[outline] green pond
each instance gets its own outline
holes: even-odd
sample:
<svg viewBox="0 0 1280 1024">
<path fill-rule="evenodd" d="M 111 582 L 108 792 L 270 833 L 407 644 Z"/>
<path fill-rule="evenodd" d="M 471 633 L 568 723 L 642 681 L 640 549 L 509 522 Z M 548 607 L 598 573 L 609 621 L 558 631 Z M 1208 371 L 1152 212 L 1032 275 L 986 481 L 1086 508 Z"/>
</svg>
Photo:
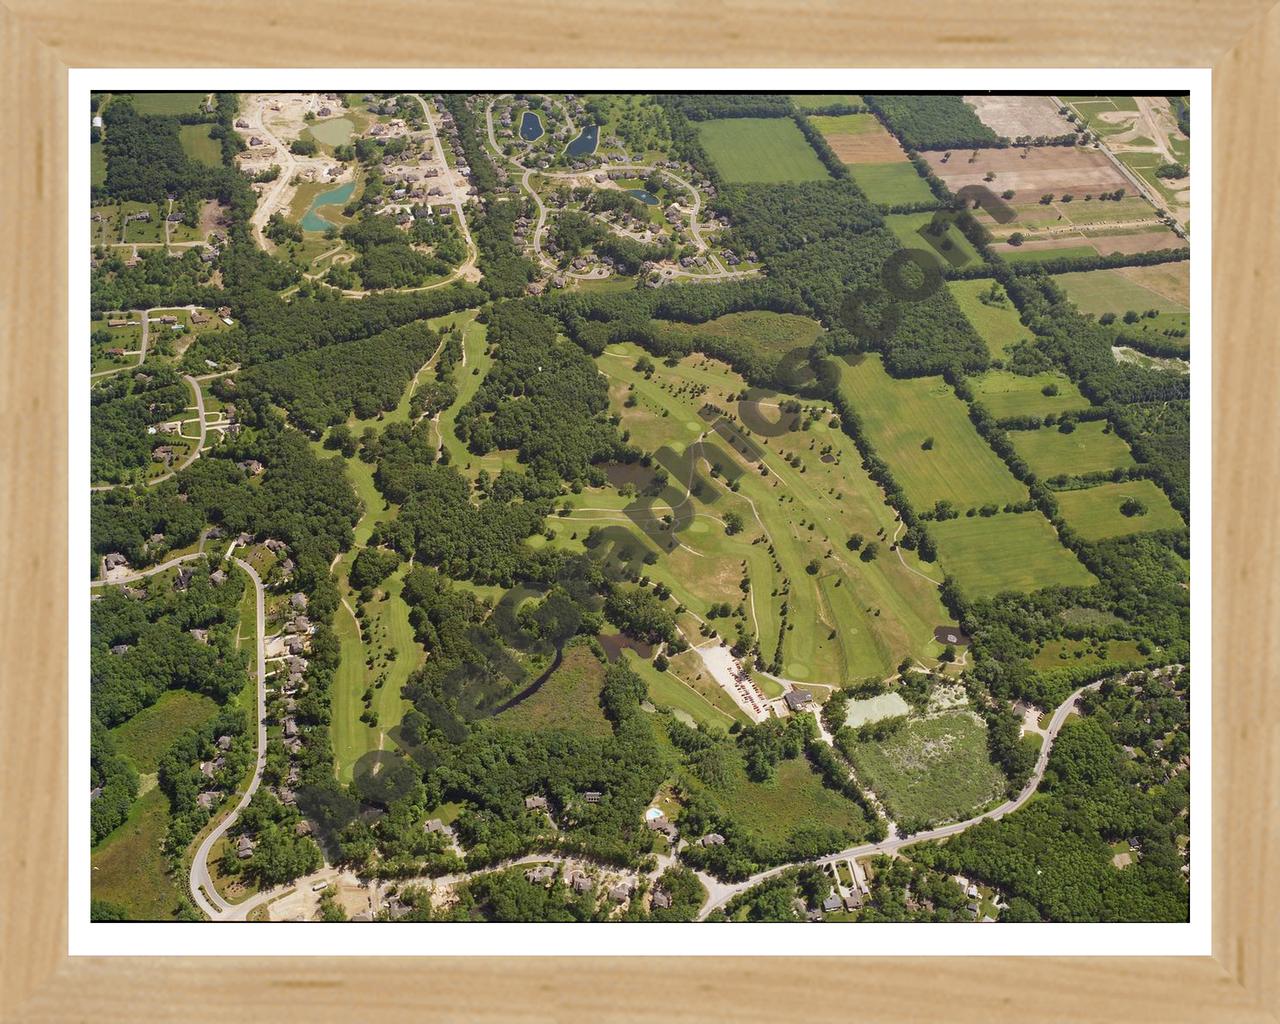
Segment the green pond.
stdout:
<svg viewBox="0 0 1280 1024">
<path fill-rule="evenodd" d="M 345 145 L 350 141 L 355 127 L 354 122 L 346 118 L 338 118 L 329 120 L 315 122 L 310 125 L 310 131 L 315 140 L 325 145 L 334 146 Z"/>
<path fill-rule="evenodd" d="M 307 231 L 316 231 L 323 232 L 334 224 L 319 213 L 320 209 L 326 206 L 344 207 L 354 192 L 355 182 L 351 181 L 341 185 L 332 190 L 319 194 L 315 199 L 301 221 L 301 227 Z"/>
<path fill-rule="evenodd" d="M 544 131 L 539 115 L 530 110 L 523 113 L 519 131 L 520 137 L 526 141 L 532 142 L 541 137 Z"/>
<path fill-rule="evenodd" d="M 659 199 L 647 190 L 640 188 L 636 188 L 627 190 L 628 194 L 639 200 L 647 205 L 658 205 Z"/>
</svg>

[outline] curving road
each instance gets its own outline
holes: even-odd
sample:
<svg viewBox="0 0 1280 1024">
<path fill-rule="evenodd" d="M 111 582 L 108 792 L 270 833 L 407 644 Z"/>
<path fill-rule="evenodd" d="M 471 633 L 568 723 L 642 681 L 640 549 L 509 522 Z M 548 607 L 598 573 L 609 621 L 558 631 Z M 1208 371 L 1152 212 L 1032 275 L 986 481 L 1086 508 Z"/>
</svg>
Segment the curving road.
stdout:
<svg viewBox="0 0 1280 1024">
<path fill-rule="evenodd" d="M 195 853 L 189 873 L 189 887 L 193 900 L 207 916 L 214 920 L 241 919 L 236 914 L 239 905 L 230 904 L 218 894 L 208 870 L 208 857 L 214 845 L 236 821 L 240 813 L 247 805 L 259 786 L 265 764 L 267 742 L 265 700 L 266 692 L 265 622 L 264 591 L 261 579 L 249 563 L 237 557 L 234 562 L 248 574 L 255 588 L 256 620 L 257 728 L 257 755 L 253 777 L 237 805 L 205 838 Z"/>
<path fill-rule="evenodd" d="M 198 443 L 183 462 L 166 473 L 145 481 L 144 486 L 153 486 L 171 478 L 178 472 L 190 466 L 199 456 L 206 443 L 206 430 L 204 399 L 199 382 L 191 375 L 183 375 L 183 379 L 191 388 L 194 394 L 200 429 Z M 120 487 L 135 486 L 128 483 L 92 485 L 90 491 L 106 491 Z"/>
<path fill-rule="evenodd" d="M 999 819 L 1021 807 L 1033 796 L 1043 779 L 1054 740 L 1068 717 L 1076 708 L 1080 697 L 1085 691 L 1099 688 L 1105 680 L 1098 680 L 1077 689 L 1056 709 L 1044 734 L 1044 740 L 1032 774 L 1018 795 L 987 812 L 969 819 L 905 837 L 889 838 L 878 843 L 862 844 L 804 862 L 821 865 L 879 854 L 891 854 L 907 846 L 923 842 L 952 837 L 983 821 Z M 701 879 L 711 895 L 697 917 L 701 920 L 743 891 L 794 866 L 785 864 L 760 872 L 741 882 L 729 884 L 706 878 Z"/>
</svg>

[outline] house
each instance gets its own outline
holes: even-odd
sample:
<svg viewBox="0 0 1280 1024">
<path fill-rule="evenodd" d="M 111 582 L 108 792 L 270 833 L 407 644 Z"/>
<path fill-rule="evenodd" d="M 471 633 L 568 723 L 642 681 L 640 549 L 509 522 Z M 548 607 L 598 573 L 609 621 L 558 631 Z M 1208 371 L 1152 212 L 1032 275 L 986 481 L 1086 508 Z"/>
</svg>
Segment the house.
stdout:
<svg viewBox="0 0 1280 1024">
<path fill-rule="evenodd" d="M 118 567 L 124 567 L 128 565 L 128 561 L 124 555 L 118 552 L 112 552 L 104 556 L 103 563 L 106 571 L 111 571 Z"/>
<path fill-rule="evenodd" d="M 220 586 L 225 583 L 228 577 L 226 572 L 221 569 L 216 569 L 209 577 L 211 583 L 215 586 Z"/>
<path fill-rule="evenodd" d="M 255 459 L 246 459 L 236 463 L 237 467 L 251 476 L 255 476 L 261 474 L 264 470 L 264 465 Z"/>
<path fill-rule="evenodd" d="M 809 691 L 801 689 L 794 689 L 785 694 L 785 701 L 789 709 L 793 711 L 799 711 L 812 702 L 812 695 Z"/>
<path fill-rule="evenodd" d="M 251 856 L 254 850 L 254 842 L 249 836 L 241 836 L 236 844 L 237 857 L 242 860 L 247 859 Z"/>
<path fill-rule="evenodd" d="M 287 544 L 279 539 L 271 538 L 264 541 L 264 546 L 270 551 L 274 553 L 278 553 L 287 549 Z"/>
<path fill-rule="evenodd" d="M 843 908 L 847 911 L 852 911 L 858 909 L 862 903 L 862 895 L 858 889 L 852 889 L 849 894 L 844 897 L 842 902 Z"/>
<path fill-rule="evenodd" d="M 305 653 L 306 647 L 305 641 L 301 637 L 295 636 L 287 640 L 286 647 L 289 653 L 293 655 L 299 655 Z"/>
<path fill-rule="evenodd" d="M 568 880 L 569 884 L 576 893 L 583 893 L 591 890 L 593 886 L 591 879 L 585 874 L 579 871 L 575 871 L 570 874 Z"/>
<path fill-rule="evenodd" d="M 307 596 L 304 593 L 298 592 L 291 595 L 290 602 L 292 608 L 298 611 L 302 611 L 306 609 L 308 602 Z"/>
<path fill-rule="evenodd" d="M 211 317 L 198 311 L 196 311 L 191 313 L 190 318 L 193 325 L 201 325 L 210 322 Z"/>
<path fill-rule="evenodd" d="M 699 845 L 705 847 L 724 845 L 725 839 L 720 833 L 710 833 L 701 837 L 698 841 Z"/>
<path fill-rule="evenodd" d="M 672 899 L 670 895 L 663 890 L 657 889 L 653 892 L 652 901 L 652 907 L 655 909 L 667 909 L 671 907 L 672 903 Z"/>
<path fill-rule="evenodd" d="M 217 738 L 216 743 L 218 749 L 225 751 L 229 750 L 232 745 L 232 737 L 229 735 L 222 735 Z"/>
<path fill-rule="evenodd" d="M 284 719 L 283 724 L 283 729 L 284 735 L 288 738 L 296 737 L 298 733 L 298 728 L 295 718 L 289 717 Z"/>
<path fill-rule="evenodd" d="M 188 630 L 189 635 L 194 639 L 203 644 L 208 644 L 208 630 L 200 628 L 193 628 Z"/>
<path fill-rule="evenodd" d="M 174 581 L 174 589 L 177 591 L 185 591 L 189 587 L 194 575 L 194 571 L 187 568 L 183 568 L 178 571 Z"/>
<path fill-rule="evenodd" d="M 302 837 L 311 835 L 312 831 L 312 827 L 310 821 L 302 820 L 295 825 L 295 836 Z"/>
<path fill-rule="evenodd" d="M 535 884 L 544 884 L 554 879 L 556 872 L 555 866 L 550 865 L 544 865 L 531 869 L 525 872 L 525 876 L 528 881 Z"/>
<path fill-rule="evenodd" d="M 609 898 L 615 902 L 621 903 L 629 899 L 634 890 L 633 883 L 627 880 L 623 880 L 609 890 Z"/>
<path fill-rule="evenodd" d="M 113 646 L 109 649 L 113 655 L 122 655 L 126 653 L 130 650 L 130 644 L 118 644 Z"/>
<path fill-rule="evenodd" d="M 220 799 L 221 794 L 218 790 L 202 791 L 197 798 L 197 803 L 202 809 L 209 810 L 216 806 Z"/>
<path fill-rule="evenodd" d="M 822 903 L 822 910 L 825 912 L 831 912 L 839 910 L 843 908 L 843 902 L 840 896 L 836 892 L 831 892 Z"/>
<path fill-rule="evenodd" d="M 582 799 L 589 804 L 598 804 L 601 802 L 603 794 L 598 791 L 586 791 L 581 793 Z"/>
<path fill-rule="evenodd" d="M 424 830 L 429 833 L 445 833 L 446 827 L 442 821 L 438 818 L 428 820 L 424 825 Z"/>
<path fill-rule="evenodd" d="M 544 796 L 538 795 L 529 795 L 524 798 L 524 805 L 527 810 L 540 810 L 544 811 L 548 810 L 548 801 Z"/>
<path fill-rule="evenodd" d="M 216 773 L 216 769 L 213 762 L 201 762 L 199 765 L 199 770 L 204 777 L 212 779 Z"/>
</svg>

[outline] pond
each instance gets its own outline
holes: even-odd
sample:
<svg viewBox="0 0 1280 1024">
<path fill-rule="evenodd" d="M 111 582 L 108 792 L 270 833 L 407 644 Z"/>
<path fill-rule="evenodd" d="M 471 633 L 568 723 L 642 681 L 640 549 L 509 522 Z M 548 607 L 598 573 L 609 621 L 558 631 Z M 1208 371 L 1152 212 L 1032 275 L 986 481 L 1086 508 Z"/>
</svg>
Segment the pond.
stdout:
<svg viewBox="0 0 1280 1024">
<path fill-rule="evenodd" d="M 647 205 L 654 206 L 659 205 L 659 198 L 643 188 L 628 189 L 626 193 L 639 200 Z"/>
<path fill-rule="evenodd" d="M 321 207 L 330 206 L 344 207 L 354 192 L 355 184 L 354 180 L 338 186 L 327 192 L 320 193 L 315 199 L 301 221 L 301 227 L 307 231 L 325 231 L 334 224 L 319 213 Z"/>
<path fill-rule="evenodd" d="M 315 122 L 310 125 L 310 132 L 316 141 L 331 146 L 345 145 L 350 141 L 355 127 L 354 122 L 346 118 L 337 118 L 329 120 Z"/>
<path fill-rule="evenodd" d="M 846 724 L 855 728 L 861 725 L 907 714 L 911 708 L 898 692 L 889 692 L 870 698 L 850 701 L 846 707 Z"/>
<path fill-rule="evenodd" d="M 599 127 L 594 124 L 584 128 L 580 134 L 567 146 L 566 153 L 572 157 L 580 157 L 594 153 L 598 143 Z"/>
<path fill-rule="evenodd" d="M 545 133 L 540 117 L 533 110 L 528 110 L 523 113 L 519 131 L 520 136 L 524 141 L 531 142 L 535 141 Z"/>
</svg>

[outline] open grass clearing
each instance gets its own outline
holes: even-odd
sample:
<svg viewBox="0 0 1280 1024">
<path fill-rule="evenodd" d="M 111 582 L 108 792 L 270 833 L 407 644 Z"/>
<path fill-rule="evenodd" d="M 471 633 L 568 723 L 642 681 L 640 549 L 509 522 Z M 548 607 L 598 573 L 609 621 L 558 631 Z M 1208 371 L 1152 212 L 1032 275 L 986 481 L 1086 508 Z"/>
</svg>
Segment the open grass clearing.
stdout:
<svg viewBox="0 0 1280 1024">
<path fill-rule="evenodd" d="M 1059 492 L 1056 496 L 1063 520 L 1084 539 L 1093 541 L 1143 532 L 1186 529 L 1185 522 L 1161 489 L 1151 480 L 1142 479 L 1100 485 L 1084 489 Z M 1121 507 L 1129 499 L 1135 499 L 1147 508 L 1145 513 L 1131 516 L 1123 514 Z"/>
<path fill-rule="evenodd" d="M 208 94 L 200 92 L 134 92 L 126 94 L 120 94 L 119 98 L 129 97 L 136 112 L 143 115 L 164 115 L 169 116 L 198 113 Z"/>
<path fill-rule="evenodd" d="M 126 820 L 101 841 L 91 854 L 90 894 L 92 899 L 105 901 L 125 911 L 131 921 L 168 921 L 178 919 L 183 903 L 183 891 L 173 877 L 162 849 L 169 823 L 169 800 L 160 789 L 154 788 L 135 801 Z"/>
<path fill-rule="evenodd" d="M 981 297 L 989 295 L 994 281 L 989 278 L 947 281 L 947 287 L 963 313 L 984 341 L 993 359 L 1004 359 L 1018 342 L 1031 338 L 1031 332 L 1021 322 L 1018 309 L 1004 292 L 1003 288 L 999 288 L 1001 298 L 984 302 Z"/>
<path fill-rule="evenodd" d="M 216 716 L 219 706 L 207 696 L 187 690 L 165 691 L 154 704 L 141 710 L 131 718 L 110 730 L 118 751 L 129 759 L 140 773 L 151 773 L 157 770 L 159 760 L 179 736 L 188 729 L 198 727 Z"/>
<path fill-rule="evenodd" d="M 1061 474 L 1077 476 L 1120 468 L 1130 468 L 1135 464 L 1126 442 L 1110 429 L 1107 420 L 1079 422 L 1070 433 L 1062 433 L 1056 425 L 1028 431 L 1010 431 L 1009 436 L 1018 453 L 1032 471 L 1042 480 Z"/>
<path fill-rule="evenodd" d="M 812 318 L 793 314 L 759 310 L 732 313 L 698 324 L 691 324 L 675 321 L 652 321 L 656 325 L 679 334 L 702 335 L 729 338 L 743 344 L 753 353 L 764 356 L 782 356 L 796 348 L 811 346 L 824 332 L 821 324 Z"/>
<path fill-rule="evenodd" d="M 1087 409 L 1090 403 L 1079 391 L 1075 384 L 1064 374 L 1048 371 L 1030 376 L 1018 375 L 1006 370 L 991 370 L 970 379 L 976 400 L 998 419 L 1026 416 L 1043 416 Z M 1056 389 L 1056 393 L 1045 394 L 1045 388 Z"/>
<path fill-rule="evenodd" d="M 518 704 L 502 712 L 493 719 L 498 726 L 519 731 L 561 730 L 587 736 L 608 736 L 612 729 L 600 706 L 600 699 L 606 668 L 586 646 L 574 646 L 566 650 L 561 664 L 539 689 Z"/>
<path fill-rule="evenodd" d="M 954 223 L 948 222 L 940 234 L 935 236 L 929 229 L 936 217 L 933 212 L 888 215 L 885 219 L 886 225 L 906 248 L 923 249 L 930 252 L 936 252 L 949 262 L 958 267 L 980 262 L 981 258 L 972 244 Z"/>
<path fill-rule="evenodd" d="M 1137 642 L 1130 640 L 1110 640 L 1098 641 L 1091 639 L 1079 640 L 1057 639 L 1046 642 L 1031 661 L 1032 667 L 1041 670 L 1116 662 L 1137 664 L 1146 660 L 1144 655 L 1139 651 Z"/>
<path fill-rule="evenodd" d="M 896 822 L 935 823 L 964 819 L 1002 793 L 1007 781 L 1003 773 L 988 760 L 987 727 L 974 713 L 956 710 L 928 718 L 911 719 L 884 741 L 848 743 L 845 750 L 857 769 L 859 779 L 873 790 Z"/>
<path fill-rule="evenodd" d="M 1031 592 L 1050 585 L 1087 586 L 1096 582 L 1095 578 L 1059 540 L 1053 527 L 1038 510 L 1024 513 L 963 517 L 929 524 L 929 529 L 937 544 L 939 561 L 946 573 L 955 578 L 969 599 L 986 598 L 1004 591 Z"/>
<path fill-rule="evenodd" d="M 222 160 L 221 141 L 210 137 L 210 125 L 203 124 L 183 125 L 179 127 L 179 137 L 184 151 L 192 159 L 207 166 L 221 166 Z"/>
<path fill-rule="evenodd" d="M 789 118 L 728 118 L 700 122 L 697 127 L 699 137 L 705 150 L 726 181 L 736 183 L 774 183 L 829 180 L 829 174 L 795 123 Z"/>
<path fill-rule="evenodd" d="M 859 163 L 850 165 L 850 173 L 855 182 L 872 202 L 889 206 L 901 204 L 930 202 L 934 197 L 926 182 L 920 178 L 913 165 L 906 161 L 889 163 Z"/>
</svg>

